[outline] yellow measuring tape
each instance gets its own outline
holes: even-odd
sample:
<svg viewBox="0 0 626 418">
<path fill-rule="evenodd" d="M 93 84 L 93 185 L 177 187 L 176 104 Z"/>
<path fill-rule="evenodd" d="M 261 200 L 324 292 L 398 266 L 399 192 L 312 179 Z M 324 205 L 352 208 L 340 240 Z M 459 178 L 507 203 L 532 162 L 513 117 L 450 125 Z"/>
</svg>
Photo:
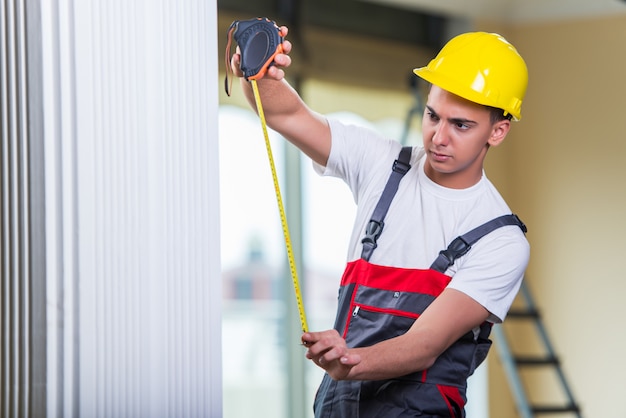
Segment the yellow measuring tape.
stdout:
<svg viewBox="0 0 626 418">
<path fill-rule="evenodd" d="M 255 79 L 250 80 L 252 87 L 257 109 L 261 122 L 266 145 L 267 152 L 273 179 L 277 202 L 279 210 L 288 258 L 296 299 L 302 330 L 304 332 L 308 332 L 308 328 L 301 291 L 298 278 L 295 260 L 293 253 L 287 221 L 274 161 L 272 152 L 266 123 L 257 83 Z"/>
</svg>

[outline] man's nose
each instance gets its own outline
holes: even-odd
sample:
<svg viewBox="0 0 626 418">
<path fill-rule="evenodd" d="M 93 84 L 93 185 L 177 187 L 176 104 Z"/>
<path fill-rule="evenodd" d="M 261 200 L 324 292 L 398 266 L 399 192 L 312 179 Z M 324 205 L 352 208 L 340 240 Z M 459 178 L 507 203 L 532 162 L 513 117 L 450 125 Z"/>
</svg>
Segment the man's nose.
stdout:
<svg viewBox="0 0 626 418">
<path fill-rule="evenodd" d="M 443 146 L 447 145 L 449 141 L 447 124 L 445 123 L 439 123 L 437 127 L 433 136 L 432 141 L 435 145 L 442 146 Z"/>
</svg>

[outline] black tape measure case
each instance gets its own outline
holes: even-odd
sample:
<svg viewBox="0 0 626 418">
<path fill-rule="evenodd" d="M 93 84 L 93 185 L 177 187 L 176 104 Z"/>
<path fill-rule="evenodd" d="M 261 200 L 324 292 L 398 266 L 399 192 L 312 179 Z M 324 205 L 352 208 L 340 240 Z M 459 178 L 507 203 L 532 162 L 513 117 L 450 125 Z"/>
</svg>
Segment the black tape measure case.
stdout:
<svg viewBox="0 0 626 418">
<path fill-rule="evenodd" d="M 253 19 L 238 21 L 234 21 L 229 28 L 228 33 L 227 58 L 227 65 L 230 66 L 230 51 L 231 37 L 235 40 L 240 49 L 241 57 L 240 67 L 244 74 L 244 76 L 247 80 L 258 79 L 262 78 L 273 61 L 276 55 L 283 52 L 282 46 L 283 40 L 279 28 L 276 23 L 266 18 L 255 18 Z"/>
</svg>

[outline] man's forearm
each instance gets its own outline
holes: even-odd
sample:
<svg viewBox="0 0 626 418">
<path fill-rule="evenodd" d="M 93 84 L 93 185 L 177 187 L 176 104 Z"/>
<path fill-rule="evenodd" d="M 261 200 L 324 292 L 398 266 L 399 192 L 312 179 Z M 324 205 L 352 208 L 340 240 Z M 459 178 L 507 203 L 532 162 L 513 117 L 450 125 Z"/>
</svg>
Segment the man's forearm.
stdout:
<svg viewBox="0 0 626 418">
<path fill-rule="evenodd" d="M 325 118 L 312 110 L 306 105 L 292 86 L 286 80 L 262 79 L 257 81 L 264 115 L 268 126 L 282 135 L 316 162 L 325 166 L 330 150 L 330 132 Z M 258 111 L 251 83 L 242 78 L 241 85 L 246 98 L 252 108 Z"/>
<path fill-rule="evenodd" d="M 368 347 L 351 349 L 356 354 L 360 355 L 361 359 L 360 363 L 351 369 L 347 379 L 350 380 L 378 380 L 394 378 L 418 371 L 427 369 L 433 364 L 440 349 L 430 350 L 424 347 L 424 344 L 418 344 L 414 341 L 410 341 L 412 336 L 406 334 Z"/>
</svg>

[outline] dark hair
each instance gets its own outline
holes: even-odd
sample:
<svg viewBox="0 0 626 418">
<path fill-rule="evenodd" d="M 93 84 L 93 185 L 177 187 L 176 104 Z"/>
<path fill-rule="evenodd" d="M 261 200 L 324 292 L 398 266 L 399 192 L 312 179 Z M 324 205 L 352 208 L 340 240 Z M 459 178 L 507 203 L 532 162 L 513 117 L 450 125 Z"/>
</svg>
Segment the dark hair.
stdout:
<svg viewBox="0 0 626 418">
<path fill-rule="evenodd" d="M 485 105 L 485 106 L 490 112 L 490 122 L 493 124 L 502 120 L 512 120 L 512 116 L 509 112 L 506 116 L 504 113 L 506 112 L 502 109 Z"/>
</svg>

